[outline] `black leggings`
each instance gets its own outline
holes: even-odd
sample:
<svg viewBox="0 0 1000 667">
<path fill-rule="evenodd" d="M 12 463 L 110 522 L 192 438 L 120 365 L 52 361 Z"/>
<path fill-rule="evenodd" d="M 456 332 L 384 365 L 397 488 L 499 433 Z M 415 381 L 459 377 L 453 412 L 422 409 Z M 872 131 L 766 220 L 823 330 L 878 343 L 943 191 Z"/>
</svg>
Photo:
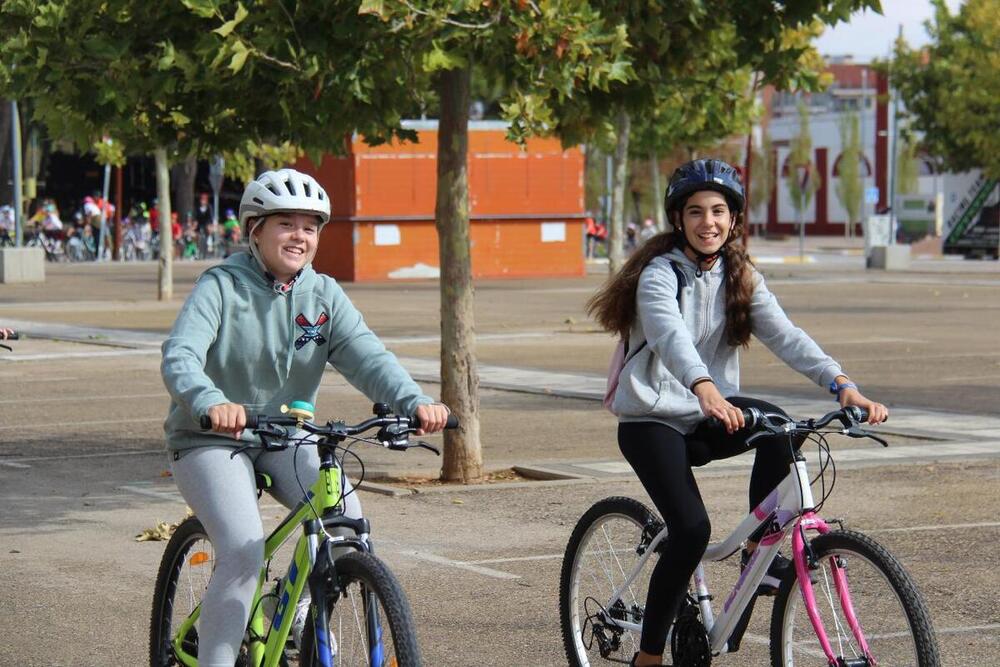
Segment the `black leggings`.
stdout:
<svg viewBox="0 0 1000 667">
<path fill-rule="evenodd" d="M 691 468 L 746 452 L 745 433 L 726 434 L 724 430 L 716 432 L 702 424 L 686 436 L 671 427 L 655 422 L 628 422 L 619 424 L 618 435 L 620 449 L 636 473 L 666 524 L 668 532 L 663 549 L 651 575 L 644 617 L 640 647 L 644 652 L 655 655 L 663 654 L 668 628 L 675 618 L 688 587 L 688 583 L 709 542 L 711 525 Z M 769 436 L 758 439 L 751 445 L 756 451 L 749 489 L 749 504 L 751 509 L 760 503 L 788 473 L 791 456 L 786 437 Z M 755 407 L 765 412 L 785 414 L 779 407 L 760 400 L 733 396 L 728 402 L 739 408 Z M 802 444 L 800 438 L 793 443 L 796 449 Z"/>
</svg>

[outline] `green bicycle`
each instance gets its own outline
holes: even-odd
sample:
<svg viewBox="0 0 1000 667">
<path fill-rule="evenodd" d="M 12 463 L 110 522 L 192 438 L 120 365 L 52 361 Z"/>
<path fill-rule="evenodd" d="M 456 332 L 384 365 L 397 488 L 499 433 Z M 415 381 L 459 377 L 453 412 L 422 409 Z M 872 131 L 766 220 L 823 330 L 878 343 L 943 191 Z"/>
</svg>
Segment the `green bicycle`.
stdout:
<svg viewBox="0 0 1000 667">
<path fill-rule="evenodd" d="M 375 404 L 375 416 L 355 425 L 331 421 L 323 425 L 313 423 L 313 406 L 306 402 L 293 402 L 282 417 L 250 416 L 247 428 L 260 435 L 264 447 L 317 446 L 320 460 L 320 476 L 302 502 L 286 516 L 265 540 L 265 565 L 260 574 L 237 667 L 285 667 L 297 660 L 301 667 L 361 665 L 383 667 L 416 667 L 422 664 L 407 597 L 389 568 L 373 554 L 368 519 L 350 519 L 343 514 L 343 468 L 337 454 L 350 450 L 340 446 L 344 441 L 373 443 L 396 451 L 419 447 L 440 453 L 424 441 L 411 443 L 408 436 L 420 427 L 417 418 L 392 416 L 387 405 Z M 150 658 L 152 667 L 197 666 L 199 605 L 212 573 L 215 556 L 209 538 L 197 517 L 189 517 L 178 526 L 165 549 L 156 581 L 150 629 Z M 302 527 L 287 574 L 273 582 L 269 581 L 269 565 L 277 550 L 298 527 Z M 298 652 L 288 643 L 297 607 L 308 584 L 311 598 Z M 373 429 L 379 429 L 374 438 L 356 436 Z M 445 428 L 456 428 L 459 422 L 451 416 Z M 258 488 L 265 489 L 269 480 L 258 477 Z M 296 436 L 296 430 L 312 435 L 315 439 Z"/>
</svg>

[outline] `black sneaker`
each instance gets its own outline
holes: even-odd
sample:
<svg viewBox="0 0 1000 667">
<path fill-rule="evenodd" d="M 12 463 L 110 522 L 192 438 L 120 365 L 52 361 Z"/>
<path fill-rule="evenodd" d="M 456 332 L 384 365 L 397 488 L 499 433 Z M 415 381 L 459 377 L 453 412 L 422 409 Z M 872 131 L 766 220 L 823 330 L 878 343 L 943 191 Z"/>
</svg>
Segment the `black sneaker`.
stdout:
<svg viewBox="0 0 1000 667">
<path fill-rule="evenodd" d="M 779 552 L 774 558 L 769 567 L 757 590 L 757 595 L 768 596 L 772 596 L 776 595 L 781 582 L 786 575 L 790 576 L 794 571 L 794 566 L 792 561 L 786 558 Z M 745 548 L 741 554 L 741 571 L 746 568 L 748 561 L 749 563 L 750 553 Z"/>
</svg>

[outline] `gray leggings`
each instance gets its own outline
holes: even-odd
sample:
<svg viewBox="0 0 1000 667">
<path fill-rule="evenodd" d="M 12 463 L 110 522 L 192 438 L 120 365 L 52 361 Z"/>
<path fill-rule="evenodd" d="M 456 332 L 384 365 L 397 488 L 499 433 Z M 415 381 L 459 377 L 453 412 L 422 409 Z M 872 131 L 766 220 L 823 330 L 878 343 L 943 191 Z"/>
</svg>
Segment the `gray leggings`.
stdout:
<svg viewBox="0 0 1000 667">
<path fill-rule="evenodd" d="M 257 502 L 254 470 L 268 474 L 273 481 L 269 493 L 284 506 L 292 508 L 303 498 L 302 488 L 308 490 L 318 477 L 319 458 L 315 447 L 298 447 L 276 452 L 253 450 L 231 457 L 233 449 L 228 447 L 209 447 L 188 451 L 171 463 L 174 480 L 184 498 L 203 524 L 214 549 L 216 560 L 214 572 L 203 599 L 199 627 L 199 666 L 204 667 L 230 667 L 234 665 L 249 617 L 251 604 L 264 556 L 264 533 Z M 361 518 L 361 507 L 356 493 L 352 493 L 344 500 L 346 517 Z M 347 481 L 345 493 L 353 489 Z"/>
</svg>

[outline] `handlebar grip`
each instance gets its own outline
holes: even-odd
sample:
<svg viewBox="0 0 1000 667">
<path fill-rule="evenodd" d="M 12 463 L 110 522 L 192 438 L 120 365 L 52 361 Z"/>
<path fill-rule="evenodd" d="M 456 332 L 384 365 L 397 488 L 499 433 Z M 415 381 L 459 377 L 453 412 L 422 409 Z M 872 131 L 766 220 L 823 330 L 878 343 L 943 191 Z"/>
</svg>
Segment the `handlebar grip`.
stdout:
<svg viewBox="0 0 1000 667">
<path fill-rule="evenodd" d="M 244 428 L 247 430 L 254 430 L 258 428 L 260 419 L 260 415 L 247 413 L 246 418 L 246 424 Z M 212 426 L 211 418 L 207 415 L 202 415 L 199 419 L 199 423 L 201 430 L 206 431 L 211 430 Z"/>
<path fill-rule="evenodd" d="M 16 331 L 13 332 L 7 335 L 6 339 L 9 340 L 19 340 L 20 338 L 20 333 Z"/>
<path fill-rule="evenodd" d="M 449 414 L 444 429 L 456 429 L 459 425 L 459 421 L 456 415 L 452 414 Z M 409 418 L 411 428 L 416 429 L 421 428 L 420 419 L 415 414 Z"/>
<path fill-rule="evenodd" d="M 852 419 L 859 423 L 864 423 L 868 421 L 869 414 L 867 410 L 856 406 L 848 406 L 844 408 L 845 413 L 849 415 Z"/>
<path fill-rule="evenodd" d="M 762 416 L 761 412 L 755 408 L 746 408 L 741 410 L 744 420 L 745 425 L 743 430 L 752 430 L 757 426 L 759 421 Z M 715 417 L 711 417 L 706 420 L 706 424 L 709 429 L 717 431 L 724 431 L 725 427 L 722 421 Z"/>
</svg>

